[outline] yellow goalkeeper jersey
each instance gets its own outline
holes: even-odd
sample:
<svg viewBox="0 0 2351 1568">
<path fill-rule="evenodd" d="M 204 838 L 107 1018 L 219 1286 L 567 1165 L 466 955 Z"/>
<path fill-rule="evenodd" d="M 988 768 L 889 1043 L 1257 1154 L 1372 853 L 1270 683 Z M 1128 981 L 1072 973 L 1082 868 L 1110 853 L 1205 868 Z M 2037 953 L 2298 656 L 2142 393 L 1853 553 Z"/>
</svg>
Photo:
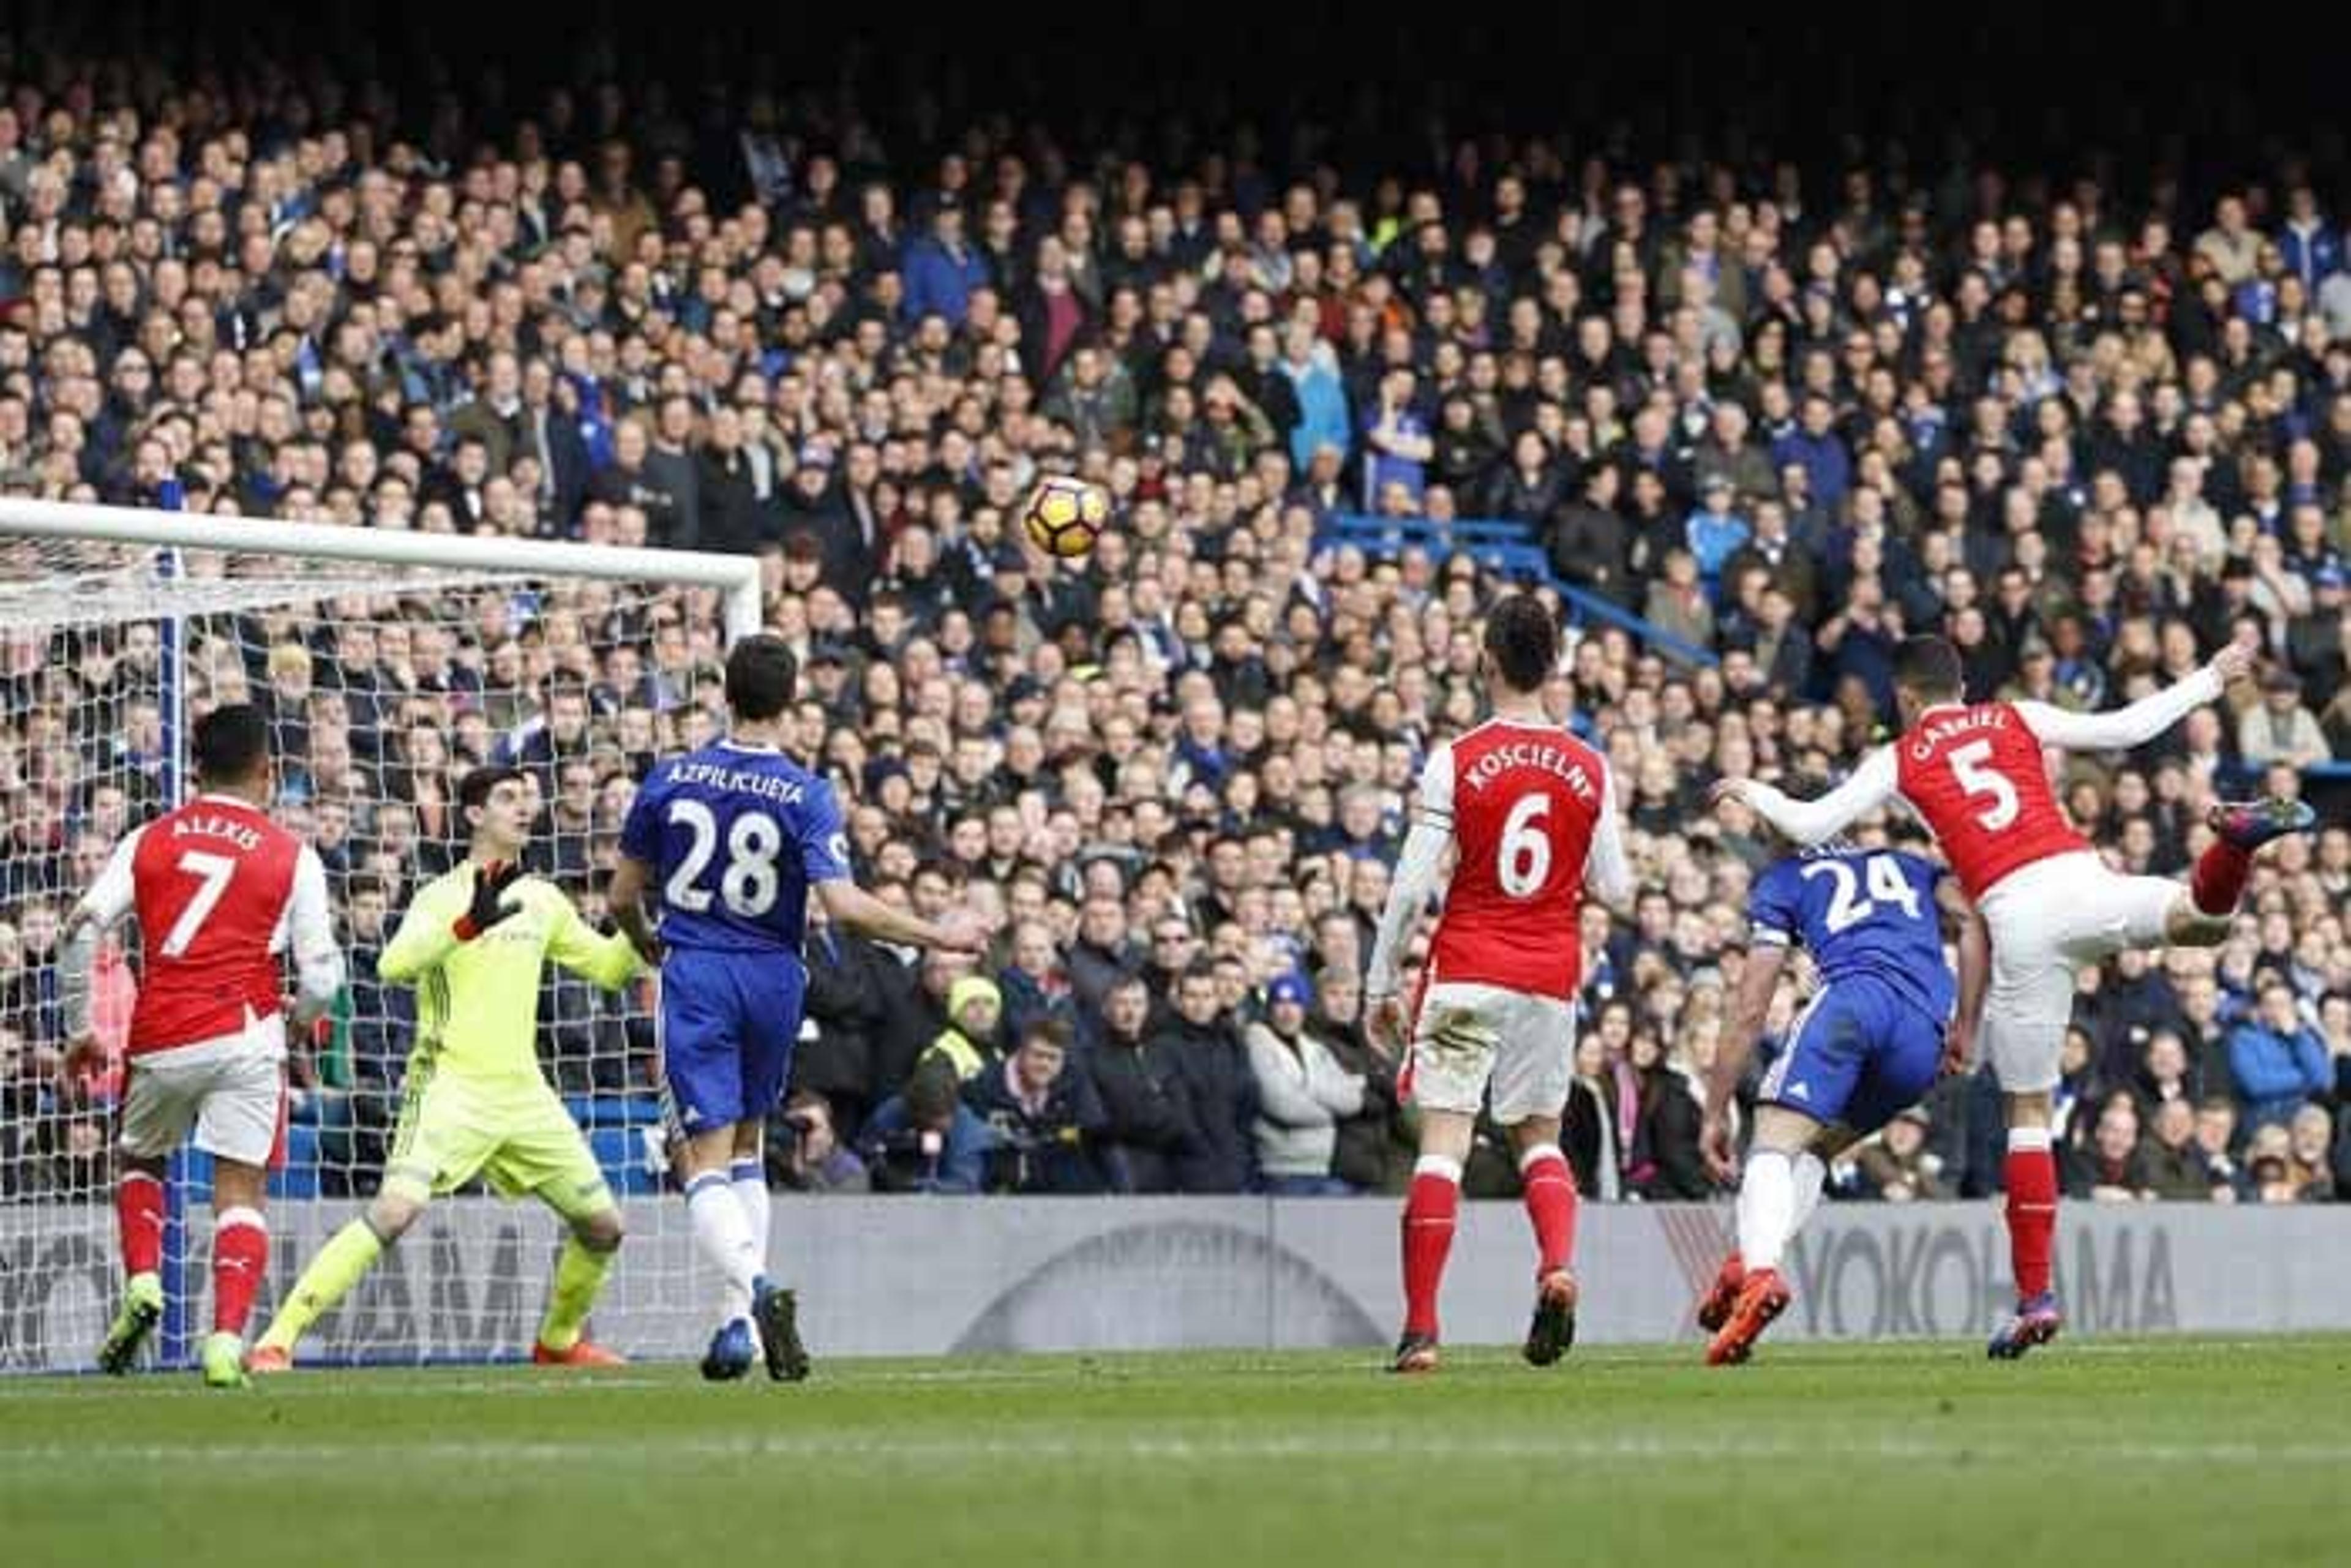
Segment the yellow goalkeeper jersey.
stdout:
<svg viewBox="0 0 2351 1568">
<path fill-rule="evenodd" d="M 378 976 L 386 984 L 413 984 L 417 990 L 417 1031 L 412 1057 L 431 1061 L 437 1071 L 484 1082 L 544 1082 L 536 1051 L 540 971 L 548 959 L 608 990 L 620 988 L 641 969 L 640 957 L 625 935 L 602 936 L 586 923 L 570 899 L 544 879 L 527 875 L 505 895 L 520 908 L 469 943 L 460 942 L 453 927 L 471 904 L 475 867 L 469 860 L 418 890 L 396 933 L 378 961 Z"/>
</svg>

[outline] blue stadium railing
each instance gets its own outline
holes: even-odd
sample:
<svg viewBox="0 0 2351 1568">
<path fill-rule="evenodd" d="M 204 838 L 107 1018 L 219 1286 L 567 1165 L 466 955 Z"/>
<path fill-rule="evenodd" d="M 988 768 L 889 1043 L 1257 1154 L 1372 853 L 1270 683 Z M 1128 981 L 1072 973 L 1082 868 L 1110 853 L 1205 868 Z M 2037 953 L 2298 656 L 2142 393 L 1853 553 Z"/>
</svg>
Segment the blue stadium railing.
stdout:
<svg viewBox="0 0 2351 1568">
<path fill-rule="evenodd" d="M 1324 518 L 1315 538 L 1318 549 L 1349 545 L 1380 559 L 1393 559 L 1408 547 L 1420 546 L 1439 560 L 1455 554 L 1465 554 L 1496 574 L 1549 588 L 1559 595 L 1577 624 L 1596 622 L 1619 627 L 1650 648 L 1687 664 L 1711 665 L 1719 663 L 1714 653 L 1665 631 L 1611 600 L 1564 581 L 1552 571 L 1548 553 L 1531 525 L 1507 519 L 1458 519 L 1446 523 L 1334 512 Z"/>
</svg>

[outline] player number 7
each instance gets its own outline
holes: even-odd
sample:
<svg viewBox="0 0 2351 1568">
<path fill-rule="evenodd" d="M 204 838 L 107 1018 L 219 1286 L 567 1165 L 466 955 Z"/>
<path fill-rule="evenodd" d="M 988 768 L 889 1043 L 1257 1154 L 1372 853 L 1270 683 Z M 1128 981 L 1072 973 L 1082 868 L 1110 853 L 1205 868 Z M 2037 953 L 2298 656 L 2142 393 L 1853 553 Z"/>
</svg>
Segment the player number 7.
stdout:
<svg viewBox="0 0 2351 1568">
<path fill-rule="evenodd" d="M 193 851 L 183 853 L 175 868 L 202 879 L 200 884 L 166 936 L 160 956 L 173 957 L 183 956 L 218 904 L 236 869 L 236 861 L 226 857 Z"/>
</svg>

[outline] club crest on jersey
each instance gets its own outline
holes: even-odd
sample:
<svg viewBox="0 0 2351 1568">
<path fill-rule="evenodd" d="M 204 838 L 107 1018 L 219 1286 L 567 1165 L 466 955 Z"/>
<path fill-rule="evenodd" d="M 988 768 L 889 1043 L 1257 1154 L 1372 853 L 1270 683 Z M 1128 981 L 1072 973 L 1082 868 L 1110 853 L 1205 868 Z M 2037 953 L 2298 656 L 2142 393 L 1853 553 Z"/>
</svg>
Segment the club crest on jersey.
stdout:
<svg viewBox="0 0 2351 1568">
<path fill-rule="evenodd" d="M 1506 769 L 1514 767 L 1532 768 L 1552 773 L 1564 780 L 1584 800 L 1597 800 L 1598 791 L 1587 770 L 1566 751 L 1559 747 L 1532 742 L 1520 742 L 1493 747 L 1479 756 L 1471 764 L 1463 781 L 1473 790 L 1482 790 Z"/>
</svg>

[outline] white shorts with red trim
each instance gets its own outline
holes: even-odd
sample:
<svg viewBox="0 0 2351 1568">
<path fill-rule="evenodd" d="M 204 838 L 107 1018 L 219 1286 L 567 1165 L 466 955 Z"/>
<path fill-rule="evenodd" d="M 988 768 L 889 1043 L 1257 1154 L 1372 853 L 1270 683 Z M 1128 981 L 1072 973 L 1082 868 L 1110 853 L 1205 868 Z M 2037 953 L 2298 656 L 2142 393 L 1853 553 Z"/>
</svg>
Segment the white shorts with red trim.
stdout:
<svg viewBox="0 0 2351 1568">
<path fill-rule="evenodd" d="M 256 1166 L 271 1166 L 279 1149 L 285 1109 L 285 1033 L 281 1018 L 257 1019 L 237 1032 L 183 1046 L 143 1052 L 131 1059 L 120 1124 L 120 1143 L 124 1152 L 143 1158 L 161 1158 L 174 1153 L 193 1130 L 196 1147 L 217 1157 Z"/>
</svg>

